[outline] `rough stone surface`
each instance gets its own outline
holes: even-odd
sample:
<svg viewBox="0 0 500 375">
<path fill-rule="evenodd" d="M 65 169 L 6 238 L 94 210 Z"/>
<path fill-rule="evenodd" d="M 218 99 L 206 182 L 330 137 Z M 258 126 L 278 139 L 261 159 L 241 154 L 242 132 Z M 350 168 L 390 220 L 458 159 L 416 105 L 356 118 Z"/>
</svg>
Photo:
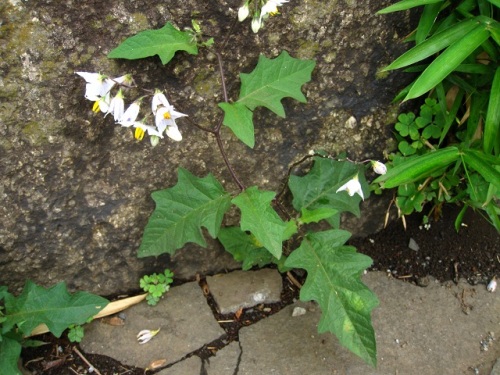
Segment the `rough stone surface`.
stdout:
<svg viewBox="0 0 500 375">
<path fill-rule="evenodd" d="M 254 325 L 241 329 L 239 338 L 243 351 L 238 374 L 245 375 L 263 373 L 299 375 L 304 373 L 321 374 L 380 375 L 397 373 L 410 375 L 431 374 L 453 375 L 471 373 L 471 369 L 478 368 L 481 374 L 488 374 L 493 363 L 500 353 L 497 343 L 492 344 L 488 351 L 481 351 L 480 342 L 491 332 L 498 332 L 500 325 L 499 311 L 500 301 L 497 295 L 488 294 L 484 286 L 473 287 L 461 281 L 457 286 L 451 283 L 440 284 L 433 281 L 426 289 L 385 277 L 383 273 L 372 272 L 362 279 L 378 296 L 381 303 L 372 316 L 377 341 L 378 355 L 378 368 L 374 369 L 363 363 L 355 356 L 340 346 L 336 338 L 329 334 L 317 334 L 317 323 L 321 314 L 315 305 L 298 302 L 295 306 L 305 307 L 309 313 L 299 317 L 291 317 L 294 305 L 288 306 L 277 314 Z M 464 309 L 470 313 L 465 314 Z"/>
<path fill-rule="evenodd" d="M 191 357 L 181 361 L 177 363 L 171 367 L 163 370 L 157 373 L 159 375 L 176 375 L 201 374 L 201 370 L 202 362 L 200 358 L 196 356 Z"/>
<path fill-rule="evenodd" d="M 210 358 L 204 365 L 205 370 L 207 375 L 233 375 L 236 373 L 235 369 L 237 369 L 241 354 L 241 349 L 237 341 L 232 343 L 217 352 L 215 357 Z"/>
<path fill-rule="evenodd" d="M 248 308 L 262 303 L 266 304 L 270 303 L 279 302 L 282 289 L 282 278 L 277 270 L 269 269 L 263 269 L 256 271 L 239 271 L 208 277 L 206 280 L 212 294 L 218 306 L 219 311 L 223 314 L 234 313 L 241 308 Z"/>
<path fill-rule="evenodd" d="M 113 326 L 97 320 L 85 327 L 85 336 L 81 345 L 86 352 L 103 354 L 114 358 L 126 364 L 133 365 L 145 368 L 154 360 L 165 359 L 170 363 L 180 360 L 186 355 L 202 347 L 203 345 L 219 338 L 224 332 L 215 320 L 203 294 L 197 283 L 192 282 L 173 288 L 168 292 L 167 297 L 163 299 L 154 308 L 143 302 L 126 310 L 125 326 Z M 148 329 L 153 330 L 162 329 L 152 340 L 142 345 L 137 342 L 136 336 L 141 330 Z"/>
<path fill-rule="evenodd" d="M 142 0 L 118 0 L 113 2 L 61 0 L 11 1 L 0 3 L 0 175 L 0 217 L 0 284 L 7 284 L 14 293 L 19 291 L 27 277 L 46 286 L 65 279 L 70 289 L 84 289 L 104 295 L 135 289 L 140 276 L 169 267 L 181 278 L 190 279 L 197 273 L 212 274 L 236 266 L 213 240 L 208 251 L 192 244 L 171 257 L 135 259 L 143 230 L 154 205 L 149 193 L 174 185 L 179 164 L 200 177 L 210 171 L 231 191 L 236 191 L 213 139 L 185 121 L 178 121 L 185 140 L 179 143 L 165 141 L 153 149 L 146 143 L 135 142 L 131 132 L 114 125 L 111 118 L 92 114 L 92 103 L 83 98 L 85 83 L 74 71 L 100 72 L 114 76 L 131 73 L 139 87 L 152 90 L 156 87 L 169 90 L 167 94 L 178 110 L 189 114 L 189 119 L 208 128 L 219 121 L 220 111 L 215 103 L 222 101 L 216 55 L 204 51 L 197 57 L 180 53 L 166 67 L 155 57 L 140 61 L 108 60 L 105 55 L 127 37 L 148 28 L 159 28 L 169 20 L 182 29 L 195 17 L 200 21 L 206 33 L 221 41 L 231 29 L 241 0 L 173 0 L 155 4 Z M 374 12 L 392 1 L 305 0 L 282 7 L 281 15 L 270 20 L 258 36 L 252 33 L 248 22 L 235 28 L 222 54 L 230 98 L 235 99 L 239 90 L 238 73 L 252 71 L 260 53 L 275 58 L 283 48 L 293 56 L 317 60 L 312 81 L 303 88 L 309 102 L 305 105 L 285 98 L 286 120 L 263 109 L 255 110 L 256 146 L 252 151 L 226 130 L 223 139 L 234 166 L 247 186 L 257 185 L 266 190 L 278 190 L 291 163 L 297 161 L 311 149 L 324 149 L 334 154 L 347 150 L 352 159 L 381 158 L 384 150 L 392 145 L 389 125 L 398 111 L 389 102 L 409 78 L 396 73 L 385 76 L 376 73 L 403 51 L 401 38 L 411 30 L 408 13 L 380 16 Z M 378 209 L 370 222 L 355 222 L 352 227 L 361 232 L 375 223 L 382 223 L 383 210 Z M 127 100 L 143 95 L 143 91 L 126 92 Z"/>
</svg>

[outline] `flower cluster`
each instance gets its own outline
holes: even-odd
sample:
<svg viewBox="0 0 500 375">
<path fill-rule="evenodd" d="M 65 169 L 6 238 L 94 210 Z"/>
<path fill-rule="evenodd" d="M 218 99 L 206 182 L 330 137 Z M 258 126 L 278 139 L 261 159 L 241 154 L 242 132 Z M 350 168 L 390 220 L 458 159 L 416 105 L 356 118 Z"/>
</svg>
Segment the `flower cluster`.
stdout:
<svg viewBox="0 0 500 375">
<path fill-rule="evenodd" d="M 251 26 L 253 32 L 256 33 L 263 27 L 263 21 L 269 17 L 270 15 L 273 16 L 279 13 L 278 6 L 282 6 L 283 4 L 288 2 L 290 0 L 246 0 L 244 4 L 239 8 L 238 13 L 238 18 L 240 22 L 244 21 L 250 14 L 252 9 L 250 4 L 252 4 L 253 12 Z"/>
<path fill-rule="evenodd" d="M 125 109 L 124 95 L 121 87 L 130 85 L 133 81 L 131 75 L 126 75 L 116 78 L 111 78 L 99 73 L 79 72 L 75 73 L 85 79 L 86 83 L 86 87 L 85 98 L 94 102 L 93 109 L 94 112 L 103 112 L 106 116 L 110 113 L 113 117 L 115 122 L 124 127 L 132 127 L 135 129 L 134 136 L 137 140 L 142 140 L 146 132 L 149 135 L 152 146 L 156 146 L 161 138 L 163 138 L 165 134 L 174 141 L 181 141 L 182 137 L 175 120 L 180 117 L 188 115 L 175 111 L 173 106 L 169 103 L 165 95 L 160 90 L 156 90 L 153 96 L 151 106 L 152 114 L 154 118 L 154 125 L 150 125 L 146 124 L 148 117 L 138 120 L 142 101 L 144 97 L 137 99 Z M 111 98 L 111 92 L 115 85 L 120 86 L 115 95 Z"/>
</svg>

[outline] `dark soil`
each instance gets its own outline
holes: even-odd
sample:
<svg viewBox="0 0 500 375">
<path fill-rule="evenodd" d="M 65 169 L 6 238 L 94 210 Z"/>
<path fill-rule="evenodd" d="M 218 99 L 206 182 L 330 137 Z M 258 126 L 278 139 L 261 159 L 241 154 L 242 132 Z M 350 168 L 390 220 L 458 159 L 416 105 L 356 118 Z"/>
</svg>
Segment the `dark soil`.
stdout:
<svg viewBox="0 0 500 375">
<path fill-rule="evenodd" d="M 400 220 L 392 223 L 384 230 L 370 237 L 352 240 L 350 244 L 357 247 L 359 252 L 369 255 L 374 261 L 372 269 L 385 271 L 393 277 L 422 286 L 427 286 L 430 276 L 442 281 L 464 278 L 472 284 L 487 283 L 494 275 L 500 275 L 500 236 L 492 226 L 478 214 L 471 211 L 466 214 L 459 232 L 454 230 L 454 221 L 459 211 L 458 207 L 444 207 L 439 218 L 430 222 L 430 227 L 426 228 L 422 225 L 422 217 L 417 215 L 406 218 L 406 231 Z M 298 289 L 287 276 L 283 275 L 284 285 L 281 302 L 270 305 L 261 305 L 242 311 L 235 320 L 235 315 L 227 316 L 219 314 L 210 292 L 202 278 L 200 285 L 204 291 L 215 317 L 227 333 L 217 340 L 190 354 L 206 359 L 215 354 L 217 350 L 238 339 L 238 332 L 241 327 L 249 325 L 277 312 L 298 297 Z M 25 367 L 35 374 L 55 375 L 60 374 L 89 374 L 89 365 L 72 349 L 79 346 L 69 342 L 66 338 L 57 339 L 50 335 L 45 335 L 39 339 L 50 343 L 36 349 L 24 349 L 22 355 Z M 144 370 L 123 365 L 109 357 L 84 353 L 80 350 L 83 357 L 99 370 L 102 375 L 121 374 L 135 375 L 144 374 Z M 408 247 L 411 238 L 418 246 L 418 250 L 413 250 Z M 294 276 L 301 282 L 300 273 Z M 148 370 L 148 375 L 155 372 Z"/>
</svg>

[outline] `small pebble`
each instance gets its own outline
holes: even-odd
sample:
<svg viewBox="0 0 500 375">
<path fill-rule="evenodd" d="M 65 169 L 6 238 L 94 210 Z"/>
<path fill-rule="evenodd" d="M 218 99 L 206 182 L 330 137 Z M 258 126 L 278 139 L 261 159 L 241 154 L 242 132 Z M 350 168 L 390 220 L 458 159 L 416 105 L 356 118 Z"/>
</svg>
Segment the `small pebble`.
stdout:
<svg viewBox="0 0 500 375">
<path fill-rule="evenodd" d="M 298 316 L 305 315 L 306 313 L 306 309 L 302 307 L 296 307 L 293 309 L 292 316 L 292 317 L 296 317 Z"/>
<path fill-rule="evenodd" d="M 419 246 L 413 238 L 410 238 L 409 242 L 408 247 L 409 248 L 412 250 L 417 251 L 420 249 Z"/>
</svg>

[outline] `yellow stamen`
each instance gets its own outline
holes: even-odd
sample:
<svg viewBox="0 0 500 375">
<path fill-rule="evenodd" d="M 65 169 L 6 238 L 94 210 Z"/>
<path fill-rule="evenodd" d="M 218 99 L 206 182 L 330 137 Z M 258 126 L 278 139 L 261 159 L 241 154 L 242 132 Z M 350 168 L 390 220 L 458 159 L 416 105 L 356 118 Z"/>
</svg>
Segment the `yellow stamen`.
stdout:
<svg viewBox="0 0 500 375">
<path fill-rule="evenodd" d="M 171 119 L 171 116 L 169 112 L 165 112 L 163 116 L 165 120 L 166 119 Z"/>
<path fill-rule="evenodd" d="M 98 113 L 100 110 L 99 101 L 95 101 L 93 105 L 93 109 L 92 107 L 93 112 Z"/>
<path fill-rule="evenodd" d="M 135 133 L 134 135 L 135 139 L 139 140 L 140 142 L 143 138 L 145 133 L 143 129 L 138 127 L 135 129 Z"/>
</svg>

